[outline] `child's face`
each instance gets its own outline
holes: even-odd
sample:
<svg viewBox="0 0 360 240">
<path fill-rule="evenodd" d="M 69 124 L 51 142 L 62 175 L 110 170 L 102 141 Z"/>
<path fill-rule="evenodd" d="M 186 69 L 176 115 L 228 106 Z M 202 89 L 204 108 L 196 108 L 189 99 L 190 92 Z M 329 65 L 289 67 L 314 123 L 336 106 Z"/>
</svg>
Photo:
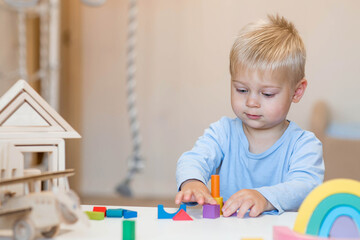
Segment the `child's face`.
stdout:
<svg viewBox="0 0 360 240">
<path fill-rule="evenodd" d="M 252 70 L 239 70 L 233 77 L 231 83 L 231 102 L 233 110 L 237 117 L 248 127 L 256 129 L 269 129 L 285 123 L 288 112 L 291 104 L 294 100 L 294 96 L 296 87 L 293 87 L 290 80 L 280 71 L 276 71 L 272 73 L 267 71 L 263 72 Z"/>
</svg>

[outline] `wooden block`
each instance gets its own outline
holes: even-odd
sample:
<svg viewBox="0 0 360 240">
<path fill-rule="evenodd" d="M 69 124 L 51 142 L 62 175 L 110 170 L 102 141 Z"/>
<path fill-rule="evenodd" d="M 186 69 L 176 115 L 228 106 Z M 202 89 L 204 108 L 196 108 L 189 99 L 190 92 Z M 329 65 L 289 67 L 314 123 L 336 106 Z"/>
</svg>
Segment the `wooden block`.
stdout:
<svg viewBox="0 0 360 240">
<path fill-rule="evenodd" d="M 85 211 L 85 212 L 91 221 L 92 220 L 104 220 L 104 216 L 105 217 L 103 212 L 97 212 L 89 211 Z"/>
<path fill-rule="evenodd" d="M 273 229 L 273 240 L 331 240 L 326 238 L 321 238 L 313 236 L 300 234 L 293 231 L 289 228 L 284 226 L 274 226 Z"/>
<path fill-rule="evenodd" d="M 124 220 L 123 223 L 123 240 L 135 240 L 135 221 L 131 220 Z"/>
<path fill-rule="evenodd" d="M 220 176 L 218 175 L 212 175 L 211 178 L 211 194 L 213 198 L 217 198 L 220 197 Z"/>
<path fill-rule="evenodd" d="M 180 209 L 180 210 L 172 219 L 175 221 L 192 221 L 193 219 L 182 209 Z"/>
<path fill-rule="evenodd" d="M 174 213 L 169 213 L 164 210 L 164 206 L 162 205 L 158 205 L 158 219 L 172 219 L 182 208 L 185 212 L 186 210 L 186 206 L 185 204 L 181 204 L 178 210 Z"/>
<path fill-rule="evenodd" d="M 124 209 L 120 209 L 122 208 L 118 209 L 107 209 L 106 214 L 107 217 L 121 218 L 123 217 L 123 213 Z"/>
<path fill-rule="evenodd" d="M 212 219 L 219 218 L 220 216 L 220 205 L 217 204 L 217 205 L 204 204 L 203 207 L 203 218 L 208 218 Z"/>
<path fill-rule="evenodd" d="M 106 207 L 94 206 L 93 209 L 94 212 L 103 212 L 105 217 L 106 217 L 106 209 L 107 211 Z"/>
<path fill-rule="evenodd" d="M 224 214 L 222 213 L 223 201 L 223 197 L 216 197 L 214 198 L 216 201 L 218 205 L 219 203 L 220 207 L 220 215 Z"/>
<path fill-rule="evenodd" d="M 134 218 L 138 217 L 137 216 L 137 212 L 136 211 L 126 210 L 124 208 L 123 213 L 123 215 L 125 219 Z"/>
</svg>

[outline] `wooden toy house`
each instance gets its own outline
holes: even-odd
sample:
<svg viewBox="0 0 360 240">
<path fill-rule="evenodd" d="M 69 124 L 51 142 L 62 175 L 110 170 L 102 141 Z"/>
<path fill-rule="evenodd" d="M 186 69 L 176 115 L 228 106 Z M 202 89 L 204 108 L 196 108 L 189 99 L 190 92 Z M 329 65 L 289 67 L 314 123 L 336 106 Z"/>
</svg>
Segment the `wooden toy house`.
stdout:
<svg viewBox="0 0 360 240">
<path fill-rule="evenodd" d="M 0 99 L 0 142 L 7 142 L 13 145 L 22 153 L 40 153 L 46 155 L 45 171 L 54 171 L 65 170 L 65 143 L 64 139 L 69 138 L 78 138 L 82 137 L 54 110 L 25 80 L 18 80 Z M 0 166 L 6 166 L 1 162 L 6 160 L 0 156 Z"/>
</svg>

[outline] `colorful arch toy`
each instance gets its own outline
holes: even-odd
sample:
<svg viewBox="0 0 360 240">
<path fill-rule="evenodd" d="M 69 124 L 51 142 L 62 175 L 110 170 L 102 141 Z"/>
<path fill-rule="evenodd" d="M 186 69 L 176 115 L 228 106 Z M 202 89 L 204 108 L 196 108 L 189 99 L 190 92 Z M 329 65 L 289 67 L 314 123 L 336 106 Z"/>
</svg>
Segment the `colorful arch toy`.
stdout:
<svg viewBox="0 0 360 240">
<path fill-rule="evenodd" d="M 181 211 L 179 210 L 184 210 L 186 213 L 186 206 L 185 204 L 181 204 L 179 208 L 176 212 L 172 213 L 169 213 L 164 210 L 164 206 L 160 204 L 158 206 L 158 219 L 171 219 Z"/>
<path fill-rule="evenodd" d="M 326 182 L 314 189 L 305 199 L 299 209 L 298 215 L 294 227 L 294 233 L 290 230 L 297 239 L 322 239 L 331 237 L 332 239 L 341 238 L 360 238 L 360 182 L 349 179 L 335 179 Z M 274 228 L 274 240 L 282 240 L 279 228 Z M 298 237 L 303 235 L 303 238 Z"/>
</svg>

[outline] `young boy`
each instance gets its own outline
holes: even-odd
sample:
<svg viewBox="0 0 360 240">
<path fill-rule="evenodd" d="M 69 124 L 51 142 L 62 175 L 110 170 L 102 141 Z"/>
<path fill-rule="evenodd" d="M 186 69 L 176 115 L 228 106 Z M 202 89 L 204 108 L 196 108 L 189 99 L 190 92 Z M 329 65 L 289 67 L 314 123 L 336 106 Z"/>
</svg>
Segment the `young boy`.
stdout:
<svg viewBox="0 0 360 240">
<path fill-rule="evenodd" d="M 231 90 L 231 102 L 232 108 L 237 118 L 232 119 L 225 117 L 212 124 L 198 140 L 192 150 L 184 153 L 178 161 L 176 176 L 179 191 L 175 198 L 175 203 L 190 202 L 216 204 L 206 185 L 212 174 L 218 173 L 220 177 L 220 194 L 226 202 L 223 207 L 223 216 L 229 216 L 238 210 L 237 216 L 242 218 L 250 209 L 249 216 L 255 217 L 266 211 L 273 211 L 280 214 L 284 211 L 296 211 L 309 192 L 323 181 L 324 171 L 324 166 L 322 154 L 322 144 L 313 133 L 303 130 L 293 122 L 286 119 L 291 103 L 298 103 L 303 96 L 307 86 L 307 81 L 304 77 L 305 61 L 306 55 L 304 45 L 294 25 L 281 16 L 268 16 L 267 20 L 247 25 L 240 33 L 231 49 L 230 58 Z"/>
</svg>

